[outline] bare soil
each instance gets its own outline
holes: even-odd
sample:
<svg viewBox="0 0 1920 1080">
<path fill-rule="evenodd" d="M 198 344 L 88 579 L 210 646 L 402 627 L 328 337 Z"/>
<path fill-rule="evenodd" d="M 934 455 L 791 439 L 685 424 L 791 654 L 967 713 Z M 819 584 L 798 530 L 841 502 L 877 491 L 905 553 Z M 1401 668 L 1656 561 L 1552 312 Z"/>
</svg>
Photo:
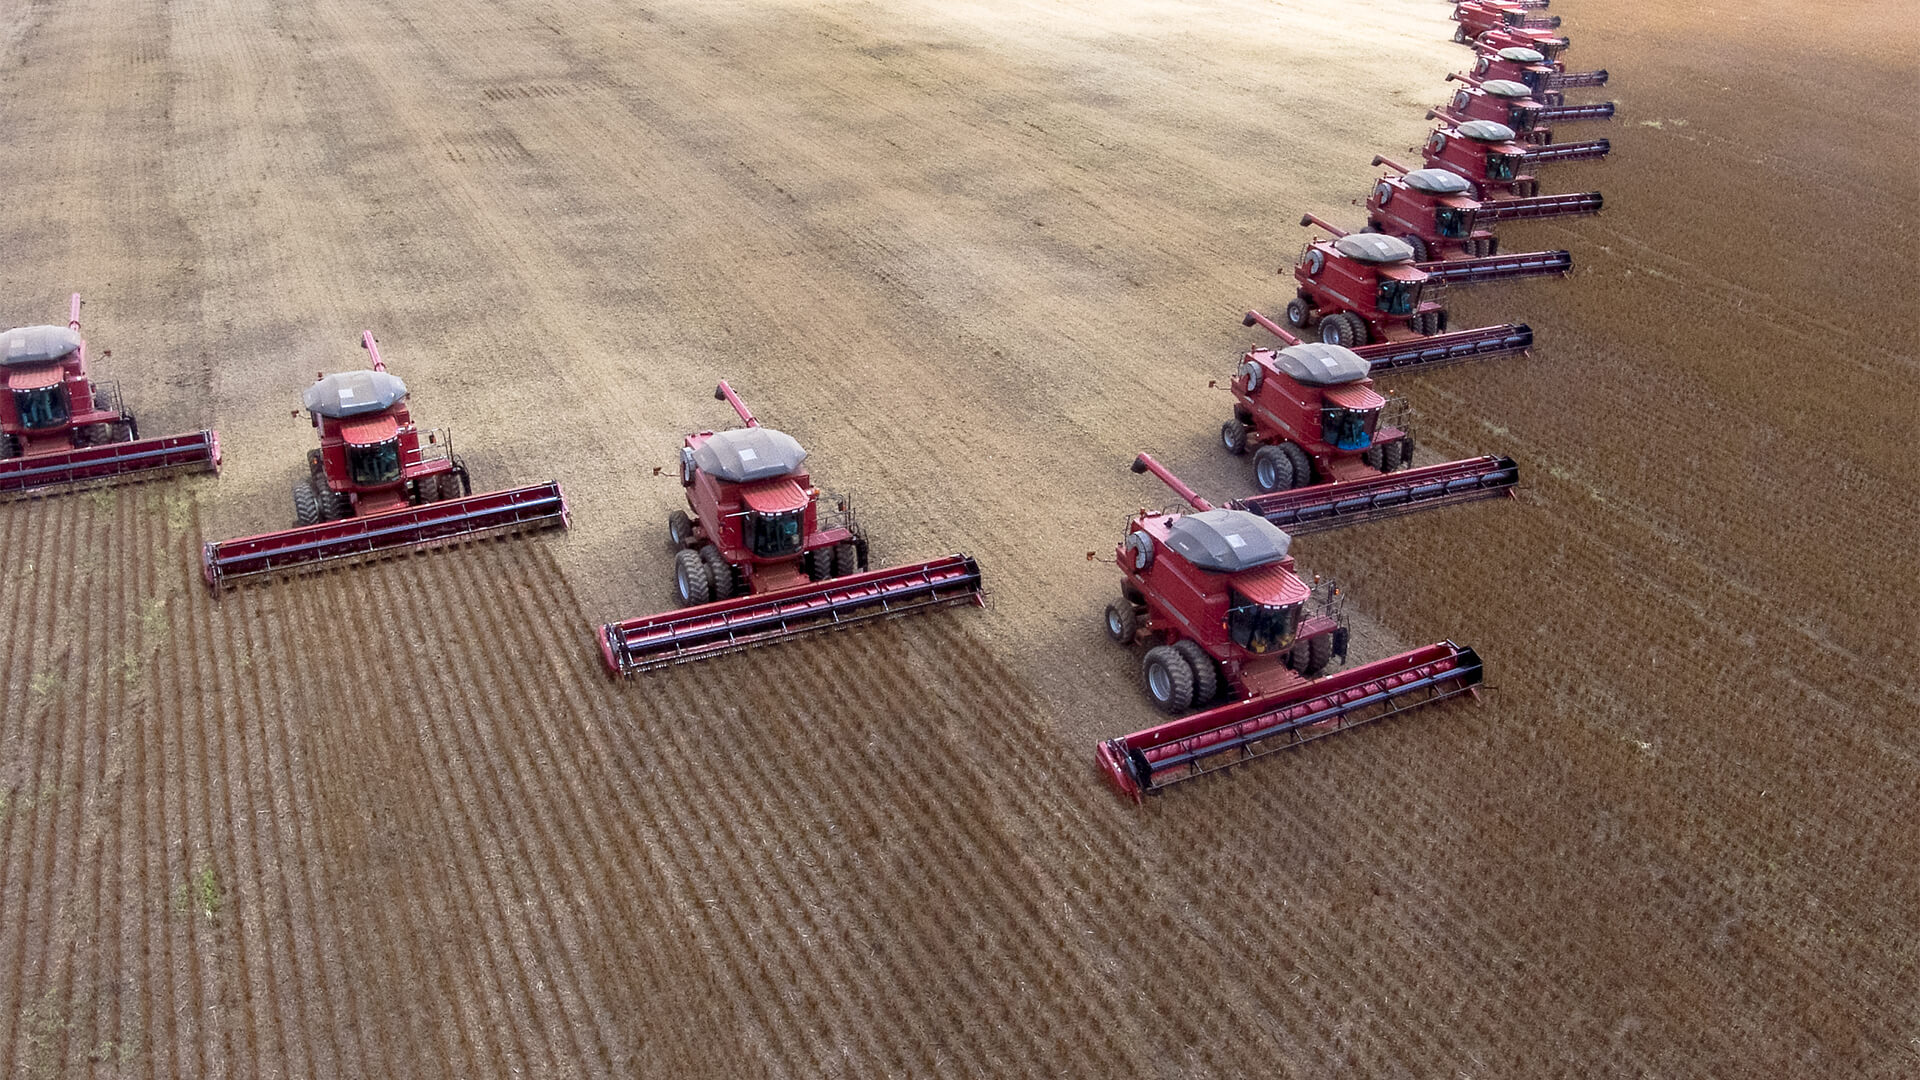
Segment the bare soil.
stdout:
<svg viewBox="0 0 1920 1080">
<path fill-rule="evenodd" d="M 78 289 L 96 355 L 152 433 L 217 425 L 229 457 L 223 475 L 0 505 L 0 1077 L 1911 1075 L 1920 1059 L 1919 635 L 1910 448 L 1920 436 L 1920 291 L 1912 274 L 1920 36 L 1873 4 L 1755 0 L 1728 11 L 1632 0 L 1558 2 L 1576 67 L 1609 67 L 1620 119 L 1562 134 L 1613 138 L 1613 159 L 1544 174 L 1547 190 L 1603 189 L 1603 217 L 1505 230 L 1506 246 L 1571 248 L 1574 278 L 1454 295 L 1456 324 L 1522 318 L 1540 333 L 1535 356 L 1400 379 L 1429 455 L 1512 452 L 1527 470 L 1520 498 L 1300 540 L 1301 562 L 1346 583 L 1364 660 L 1445 636 L 1480 648 L 1498 685 L 1487 701 L 1380 724 L 1128 807 L 1093 771 L 1092 741 L 1153 722 L 1127 656 L 1098 629 L 1125 514 L 1168 497 L 1124 465 L 1150 449 L 1208 493 L 1242 494 L 1250 476 L 1214 442 L 1245 307 L 1278 308 L 1303 209 L 1356 223 L 1373 153 L 1405 153 L 1465 57 L 1441 2 L 665 3 L 89 3 L 0 7 L 0 140 L 12 153 L 0 230 L 0 320 L 51 322 Z M 666 605 L 673 455 L 682 432 L 731 422 L 711 387 L 721 376 L 810 449 L 817 479 L 853 494 L 888 563 L 966 549 L 985 565 L 992 606 L 848 632 L 615 684 L 600 674 L 592 626 Z M 365 327 L 487 488 L 559 477 L 576 511 L 570 534 L 486 542 L 207 597 L 196 576 L 202 541 L 281 526 L 312 430 L 290 413 L 315 371 L 358 365 Z"/>
</svg>

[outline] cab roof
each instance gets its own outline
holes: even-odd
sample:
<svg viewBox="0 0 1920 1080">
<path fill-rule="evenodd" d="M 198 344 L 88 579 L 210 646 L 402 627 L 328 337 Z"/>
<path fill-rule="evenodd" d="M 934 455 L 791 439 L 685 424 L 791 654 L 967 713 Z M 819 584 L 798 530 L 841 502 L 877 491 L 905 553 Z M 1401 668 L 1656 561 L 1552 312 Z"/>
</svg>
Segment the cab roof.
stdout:
<svg viewBox="0 0 1920 1080">
<path fill-rule="evenodd" d="M 1525 98 L 1530 96 L 1530 90 L 1524 84 L 1509 80 L 1495 79 L 1482 82 L 1479 88 L 1490 94 L 1504 98 Z"/>
<path fill-rule="evenodd" d="M 763 514 L 777 514 L 802 509 L 809 503 L 808 493 L 793 480 L 782 476 L 748 485 L 741 489 L 742 500 L 748 509 Z"/>
<path fill-rule="evenodd" d="M 1545 55 L 1536 50 L 1522 47 L 1509 47 L 1499 50 L 1497 55 L 1501 58 L 1510 62 L 1528 65 L 1536 65 L 1545 62 Z"/>
<path fill-rule="evenodd" d="M 0 363 L 9 366 L 21 366 L 48 363 L 79 350 L 83 344 L 81 334 L 67 326 L 39 325 L 14 328 L 0 334 Z"/>
<path fill-rule="evenodd" d="M 1451 172 L 1439 169 L 1423 168 L 1405 173 L 1404 180 L 1408 186 L 1429 194 L 1440 195 L 1464 194 L 1470 192 L 1471 184 L 1463 178 Z"/>
<path fill-rule="evenodd" d="M 341 425 L 340 432 L 342 439 L 349 444 L 364 446 L 382 443 L 395 437 L 398 433 L 398 421 L 391 416 L 375 415 L 361 419 L 353 419 Z"/>
<path fill-rule="evenodd" d="M 1182 516 L 1167 525 L 1167 545 L 1199 569 L 1213 572 L 1233 574 L 1278 562 L 1286 557 L 1290 544 L 1289 535 L 1259 515 L 1239 510 L 1216 509 Z"/>
<path fill-rule="evenodd" d="M 730 483 L 749 483 L 788 475 L 798 470 L 808 454 L 794 438 L 777 430 L 765 427 L 751 427 L 718 432 L 704 440 L 693 452 L 694 465 L 701 471 Z"/>
<path fill-rule="evenodd" d="M 1513 142 L 1515 135 L 1514 129 L 1494 121 L 1482 120 L 1472 120 L 1461 124 L 1456 129 L 1461 136 L 1478 142 L 1495 143 Z"/>
<path fill-rule="evenodd" d="M 1370 363 L 1347 347 L 1319 342 L 1307 342 L 1282 348 L 1274 354 L 1274 368 L 1303 385 L 1330 386 L 1351 383 L 1368 378 Z"/>
<path fill-rule="evenodd" d="M 1415 253 L 1410 245 L 1398 238 L 1377 233 L 1351 233 L 1333 240 L 1333 247 L 1343 254 L 1364 262 L 1380 264 L 1410 261 Z"/>
<path fill-rule="evenodd" d="M 360 370 L 326 375 L 303 391 L 303 405 L 309 412 L 332 419 L 342 419 L 384 411 L 406 397 L 409 391 L 399 377 L 383 371 Z"/>
</svg>

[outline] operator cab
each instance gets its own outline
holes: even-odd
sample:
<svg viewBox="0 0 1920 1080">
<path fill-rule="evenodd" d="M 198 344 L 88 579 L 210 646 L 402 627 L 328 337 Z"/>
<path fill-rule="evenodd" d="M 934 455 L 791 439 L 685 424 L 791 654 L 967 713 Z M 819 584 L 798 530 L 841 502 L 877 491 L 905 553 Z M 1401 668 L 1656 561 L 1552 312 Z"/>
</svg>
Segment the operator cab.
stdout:
<svg viewBox="0 0 1920 1080">
<path fill-rule="evenodd" d="M 81 335 L 69 327 L 49 326 L 29 326 L 11 329 L 0 335 L 0 364 L 20 425 L 29 431 L 57 428 L 67 423 L 73 413 L 64 382 L 65 373 L 62 361 L 83 347 Z"/>
<path fill-rule="evenodd" d="M 776 559 L 798 555 L 805 543 L 807 510 L 812 496 L 795 478 L 808 454 L 798 441 L 783 432 L 762 425 L 713 433 L 682 451 L 683 482 L 691 483 L 694 470 L 726 483 L 741 485 L 741 533 L 744 544 L 756 558 Z"/>
<path fill-rule="evenodd" d="M 1226 627 L 1232 643 L 1256 655 L 1291 647 L 1309 591 L 1293 572 L 1287 558 L 1291 537 L 1261 516 L 1242 510 L 1215 509 L 1181 516 L 1167 525 L 1165 544 L 1199 570 L 1230 575 Z"/>
<path fill-rule="evenodd" d="M 1486 178 L 1497 181 L 1508 181 L 1514 179 L 1522 156 L 1498 147 L 1513 143 L 1517 133 L 1508 126 L 1490 121 L 1474 120 L 1460 125 L 1457 130 L 1460 135 L 1473 141 L 1489 145 L 1486 155 Z"/>
<path fill-rule="evenodd" d="M 1516 130 L 1530 130 L 1537 125 L 1540 112 L 1539 106 L 1529 102 L 1531 91 L 1524 83 L 1501 79 L 1493 79 L 1481 84 L 1480 89 L 1489 95 L 1509 101 L 1507 125 Z"/>
<path fill-rule="evenodd" d="M 1385 403 L 1383 397 L 1364 384 L 1330 388 L 1324 392 L 1321 413 L 1322 441 L 1342 451 L 1359 451 L 1368 449 L 1372 444 Z"/>
<path fill-rule="evenodd" d="M 1358 261 L 1374 265 L 1378 271 L 1376 290 L 1376 308 L 1387 315 L 1411 315 L 1418 307 L 1422 285 L 1426 275 L 1413 266 L 1414 250 L 1404 240 L 1379 233 L 1354 233 L 1334 239 L 1333 245 L 1338 252 Z"/>
<path fill-rule="evenodd" d="M 349 473 L 355 487 L 372 488 L 399 482 L 404 477 L 398 426 L 394 419 L 383 414 L 366 420 L 345 422 L 341 426 L 341 433 L 345 446 Z"/>
<path fill-rule="evenodd" d="M 1440 169 L 1424 168 L 1408 172 L 1403 179 L 1407 187 L 1442 200 L 1455 197 L 1470 198 L 1471 186 L 1467 180 L 1453 173 Z M 1436 231 L 1439 236 L 1451 239 L 1463 239 L 1471 235 L 1474 225 L 1473 206 L 1452 205 L 1442 201 L 1436 201 L 1435 212 Z"/>
</svg>

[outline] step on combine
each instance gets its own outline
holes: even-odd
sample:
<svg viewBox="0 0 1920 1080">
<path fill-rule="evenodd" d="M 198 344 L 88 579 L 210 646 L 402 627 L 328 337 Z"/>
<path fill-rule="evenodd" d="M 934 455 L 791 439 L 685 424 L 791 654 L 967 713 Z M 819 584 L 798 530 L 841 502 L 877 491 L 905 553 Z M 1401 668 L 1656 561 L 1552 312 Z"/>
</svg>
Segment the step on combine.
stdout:
<svg viewBox="0 0 1920 1080">
<path fill-rule="evenodd" d="M 1237 457 L 1252 453 L 1256 486 L 1264 495 L 1230 504 L 1230 508 L 1249 510 L 1293 532 L 1322 530 L 1405 513 L 1510 494 L 1518 480 L 1518 468 L 1510 458 L 1486 457 L 1411 469 L 1413 445 L 1401 401 L 1386 399 L 1373 388 L 1369 362 L 1353 351 L 1326 343 L 1304 342 L 1252 311 L 1245 322 L 1264 326 L 1288 344 L 1278 350 L 1254 346 L 1244 356 L 1229 386 L 1234 399 L 1234 415 L 1221 428 L 1222 446 Z"/>
<path fill-rule="evenodd" d="M 1484 204 L 1507 198 L 1529 198 L 1540 195 L 1538 179 L 1529 171 L 1540 164 L 1603 159 L 1611 149 L 1607 139 L 1530 148 L 1517 143 L 1514 130 L 1494 121 L 1472 120 L 1455 127 L 1443 127 L 1432 132 L 1423 147 L 1424 166 L 1455 173 L 1473 184 L 1473 195 Z"/>
<path fill-rule="evenodd" d="M 1485 34 L 1498 30 L 1552 31 L 1562 25 L 1559 16 L 1532 14 L 1537 8 L 1533 5 L 1512 0 L 1461 0 L 1456 6 L 1452 18 L 1458 23 L 1454 35 L 1455 42 L 1471 43 Z"/>
<path fill-rule="evenodd" d="M 1566 73 L 1562 64 L 1548 61 L 1544 54 L 1532 48 L 1511 47 L 1491 48 L 1481 46 L 1470 73 L 1458 76 L 1474 86 L 1497 79 L 1520 83 L 1528 89 L 1530 96 L 1549 106 L 1565 105 L 1565 91 L 1569 89 L 1605 86 L 1610 78 L 1607 70 Z"/>
<path fill-rule="evenodd" d="M 1381 369 L 1429 366 L 1448 354 L 1458 359 L 1524 350 L 1532 343 L 1531 331 L 1516 323 L 1449 333 L 1439 290 L 1448 283 L 1468 284 L 1569 272 L 1572 260 L 1565 250 L 1453 260 L 1419 261 L 1414 247 L 1401 238 L 1375 233 L 1350 234 L 1308 213 L 1300 224 L 1319 226 L 1333 236 L 1308 242 L 1293 267 L 1297 294 L 1286 305 L 1286 320 L 1295 330 L 1317 329 L 1321 342 L 1356 349 Z M 1489 342 L 1505 343 L 1489 353 Z"/>
<path fill-rule="evenodd" d="M 1446 641 L 1331 675 L 1325 673 L 1346 653 L 1347 631 L 1340 616 L 1340 592 L 1329 583 L 1308 584 L 1296 572 L 1288 534 L 1252 512 L 1215 508 L 1144 453 L 1133 462 L 1134 472 L 1154 472 L 1185 500 L 1193 512 L 1141 512 L 1131 520 L 1114 558 L 1122 573 L 1121 596 L 1105 612 L 1106 631 L 1117 644 L 1147 646 L 1141 661 L 1141 681 L 1152 702 L 1175 720 L 1096 745 L 1096 759 L 1117 792 L 1136 801 L 1177 782 L 1382 717 L 1476 691 L 1482 680 L 1482 665 L 1475 651 Z"/>
<path fill-rule="evenodd" d="M 674 554 L 674 594 L 682 609 L 601 626 L 598 638 L 609 674 L 627 675 L 864 621 L 955 605 L 984 603 L 980 570 L 973 558 L 958 554 L 906 566 L 876 569 L 869 565 L 869 542 L 846 497 L 822 496 L 804 468 L 807 452 L 788 434 L 763 426 L 724 380 L 714 394 L 731 405 L 746 427 L 688 435 L 681 450 L 679 476 L 691 512 L 676 510 L 668 517 L 667 537 Z"/>
<path fill-rule="evenodd" d="M 1615 103 L 1607 102 L 1573 105 L 1548 105 L 1534 99 L 1528 86 L 1515 81 L 1495 79 L 1472 82 L 1456 74 L 1449 74 L 1448 79 L 1469 83 L 1456 91 L 1449 103 L 1426 113 L 1427 119 L 1439 119 L 1454 126 L 1474 120 L 1487 120 L 1506 125 L 1515 131 L 1517 142 L 1530 145 L 1545 145 L 1553 142 L 1553 124 L 1577 121 L 1611 120 L 1615 113 Z"/>
<path fill-rule="evenodd" d="M 360 560 L 490 535 L 568 527 L 570 513 L 557 481 L 474 495 L 466 464 L 453 451 L 450 431 L 418 429 L 409 413 L 407 385 L 387 370 L 372 332 L 365 332 L 361 344 L 369 353 L 372 369 L 321 375 L 303 393 L 302 403 L 321 443 L 307 454 L 307 475 L 292 486 L 293 529 L 205 544 L 202 574 L 212 590 L 253 575 L 309 570 L 344 560 Z"/>
<path fill-rule="evenodd" d="M 1599 213 L 1604 204 L 1600 192 L 1553 194 L 1483 203 L 1472 196 L 1473 186 L 1456 172 L 1427 168 L 1412 170 L 1390 159 L 1376 155 L 1371 163 L 1394 170 L 1377 181 L 1367 200 L 1368 223 L 1365 230 L 1399 237 L 1424 258 L 1443 261 L 1481 258 L 1499 253 L 1498 239 L 1488 226 L 1507 221 L 1530 220 Z"/>
<path fill-rule="evenodd" d="M 0 333 L 0 499 L 55 493 L 72 489 L 196 472 L 218 472 L 222 456 L 216 432 L 208 430 L 141 440 L 135 416 L 123 406 L 116 386 L 94 380 L 89 373 L 87 345 L 81 333 L 79 294 L 72 294 L 67 326 L 44 325 L 19 327 Z"/>
</svg>

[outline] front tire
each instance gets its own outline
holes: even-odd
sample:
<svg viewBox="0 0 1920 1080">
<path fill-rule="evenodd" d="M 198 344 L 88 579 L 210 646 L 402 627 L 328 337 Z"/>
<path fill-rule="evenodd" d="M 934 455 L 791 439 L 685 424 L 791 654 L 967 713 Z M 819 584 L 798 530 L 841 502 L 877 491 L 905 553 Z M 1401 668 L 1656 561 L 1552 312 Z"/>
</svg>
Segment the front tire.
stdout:
<svg viewBox="0 0 1920 1080">
<path fill-rule="evenodd" d="M 304 527 L 315 525 L 322 521 L 319 502 L 311 483 L 295 483 L 292 488 L 292 501 L 297 526 Z"/>
<path fill-rule="evenodd" d="M 1254 470 L 1256 485 L 1259 490 L 1267 493 L 1290 489 L 1299 485 L 1300 479 L 1295 474 L 1293 459 L 1286 453 L 1283 444 L 1263 446 L 1254 455 Z"/>
<path fill-rule="evenodd" d="M 1415 262 L 1423 262 L 1429 259 L 1429 249 L 1424 239 L 1418 235 L 1408 234 L 1400 238 L 1413 249 L 1413 258 Z"/>
<path fill-rule="evenodd" d="M 711 578 L 706 565 L 698 552 L 688 549 L 683 549 L 675 555 L 675 593 L 681 607 L 694 606 L 711 601 Z"/>
<path fill-rule="evenodd" d="M 1304 646 L 1304 664 L 1299 668 L 1299 672 L 1304 678 L 1313 679 L 1323 674 L 1332 661 L 1333 649 L 1333 634 L 1325 633 L 1316 636 L 1296 646 L 1296 657 L 1300 656 L 1300 649 Z"/>
<path fill-rule="evenodd" d="M 733 594 L 734 578 L 733 569 L 715 545 L 708 544 L 698 550 L 699 557 L 708 572 L 709 593 L 713 600 L 722 600 L 730 598 Z"/>
<path fill-rule="evenodd" d="M 1181 653 L 1171 646 L 1162 645 L 1149 650 L 1144 656 L 1142 664 L 1142 677 L 1145 690 L 1160 710 L 1171 715 L 1179 715 L 1192 705 L 1194 685 L 1194 672 Z"/>
<path fill-rule="evenodd" d="M 1190 639 L 1182 639 L 1173 646 L 1187 662 L 1194 675 L 1192 700 L 1195 705 L 1204 705 L 1212 702 L 1218 694 L 1220 686 L 1219 672 L 1213 660 L 1198 643 Z"/>
<path fill-rule="evenodd" d="M 859 569 L 858 551 L 854 542 L 848 541 L 833 546 L 831 556 L 833 576 L 840 577 L 857 573 Z"/>
</svg>

